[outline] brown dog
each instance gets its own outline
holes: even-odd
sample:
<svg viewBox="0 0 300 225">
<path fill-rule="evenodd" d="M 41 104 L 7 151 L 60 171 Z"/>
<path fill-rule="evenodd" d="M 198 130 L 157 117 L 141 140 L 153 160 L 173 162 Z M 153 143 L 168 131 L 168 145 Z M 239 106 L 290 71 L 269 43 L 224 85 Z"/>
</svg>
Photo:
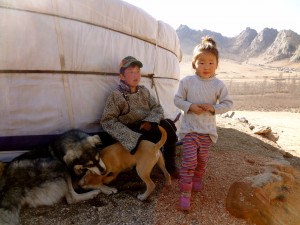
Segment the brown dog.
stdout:
<svg viewBox="0 0 300 225">
<path fill-rule="evenodd" d="M 136 166 L 136 170 L 141 179 L 144 181 L 147 187 L 146 191 L 144 193 L 137 196 L 138 199 L 143 201 L 154 191 L 155 185 L 150 176 L 152 169 L 157 163 L 164 174 L 166 181 L 166 185 L 171 185 L 171 178 L 165 167 L 164 159 L 160 149 L 164 144 L 168 135 L 162 126 L 158 126 L 162 136 L 159 142 L 155 143 L 145 140 L 141 140 L 139 144 L 136 152 L 132 155 L 128 150 L 124 149 L 119 142 L 115 144 L 109 146 L 100 151 L 100 157 L 104 164 L 106 168 L 104 174 L 100 175 L 89 169 L 84 176 L 79 182 L 79 186 L 85 189 L 100 189 L 104 193 L 109 194 L 116 193 L 117 189 L 109 187 L 104 184 L 108 184 L 116 178 L 120 172 L 125 171 L 130 169 L 134 166 Z"/>
</svg>

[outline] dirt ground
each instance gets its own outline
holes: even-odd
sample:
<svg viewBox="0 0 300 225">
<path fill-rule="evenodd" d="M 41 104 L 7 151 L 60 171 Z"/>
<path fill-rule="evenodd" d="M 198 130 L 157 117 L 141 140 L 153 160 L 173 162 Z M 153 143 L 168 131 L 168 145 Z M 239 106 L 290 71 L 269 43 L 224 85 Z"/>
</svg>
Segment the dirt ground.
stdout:
<svg viewBox="0 0 300 225">
<path fill-rule="evenodd" d="M 159 169 L 155 167 L 152 174 L 152 178 L 156 184 L 156 188 L 153 194 L 143 203 L 136 198 L 137 194 L 145 190 L 145 186 L 134 171 L 122 174 L 111 186 L 118 188 L 119 193 L 108 196 L 101 193 L 94 199 L 76 204 L 68 205 L 65 201 L 50 207 L 40 207 L 35 209 L 23 208 L 20 213 L 22 225 L 97 225 L 128 225 L 132 224 L 151 225 L 250 225 L 251 223 L 234 217 L 225 209 L 225 201 L 228 190 L 234 182 L 242 180 L 246 177 L 255 175 L 261 172 L 265 165 L 271 162 L 279 162 L 288 163 L 300 170 L 300 140 L 299 131 L 300 113 L 295 113 L 275 111 L 262 112 L 255 111 L 255 107 L 250 111 L 235 111 L 234 118 L 217 117 L 219 140 L 212 148 L 205 178 L 205 184 L 203 190 L 199 193 L 193 193 L 192 200 L 192 209 L 190 213 L 184 213 L 176 209 L 179 196 L 178 180 L 172 180 L 172 185 L 168 188 L 164 186 L 164 178 Z M 270 126 L 273 132 L 279 133 L 279 141 L 275 143 L 259 135 L 254 134 L 249 128 L 249 124 Z M 221 64 L 221 69 L 224 74 L 239 76 L 245 74 L 250 77 L 251 72 L 261 72 L 248 67 Z M 180 166 L 181 146 L 177 147 L 177 162 Z M 245 117 L 249 123 L 242 123 L 237 118 Z M 283 151 L 291 153 L 291 157 L 284 157 Z M 186 63 L 190 66 L 190 62 Z"/>
<path fill-rule="evenodd" d="M 300 157 L 300 113 L 282 112 L 271 112 L 249 111 L 235 111 L 235 114 L 233 118 L 237 119 L 238 118 L 245 117 L 249 122 L 251 124 L 258 126 L 258 125 L 271 127 L 273 133 L 277 133 L 279 136 L 277 143 L 281 148 L 295 156 Z"/>
<path fill-rule="evenodd" d="M 111 186 L 118 187 L 119 193 L 109 196 L 101 194 L 94 199 L 77 204 L 69 205 L 64 201 L 51 207 L 40 207 L 35 209 L 25 208 L 21 210 L 21 225 L 40 225 L 44 224 L 67 225 L 81 225 L 94 224 L 103 225 L 107 224 L 114 225 L 119 224 L 168 225 L 173 225 L 177 224 L 184 225 L 200 224 L 207 225 L 235 225 L 252 224 L 248 222 L 234 217 L 229 214 L 225 207 L 225 201 L 228 190 L 232 183 L 242 180 L 245 177 L 252 176 L 260 172 L 266 164 L 275 161 L 288 162 L 296 168 L 300 169 L 300 160 L 298 157 L 284 158 L 281 152 L 281 148 L 275 143 L 255 134 L 249 129 L 249 125 L 238 121 L 234 118 L 225 118 L 218 116 L 218 122 L 219 142 L 213 146 L 210 155 L 210 159 L 207 170 L 204 189 L 199 193 L 193 193 L 192 210 L 189 214 L 177 210 L 177 204 L 179 196 L 178 184 L 178 180 L 172 180 L 172 184 L 170 188 L 164 187 L 164 178 L 159 169 L 155 167 L 152 176 L 157 186 L 154 192 L 147 201 L 142 202 L 137 199 L 136 195 L 144 190 L 145 186 L 134 171 L 122 174 Z M 177 156 L 177 163 L 180 164 L 180 158 L 181 146 L 178 146 Z M 250 116 L 243 113 L 251 122 Z"/>
</svg>

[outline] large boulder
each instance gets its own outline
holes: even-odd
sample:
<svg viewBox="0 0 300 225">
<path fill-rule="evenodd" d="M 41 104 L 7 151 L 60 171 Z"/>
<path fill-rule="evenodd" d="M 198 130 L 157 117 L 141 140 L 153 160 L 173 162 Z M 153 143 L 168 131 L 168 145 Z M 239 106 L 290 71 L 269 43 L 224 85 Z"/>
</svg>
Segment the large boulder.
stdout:
<svg viewBox="0 0 300 225">
<path fill-rule="evenodd" d="M 258 225 L 300 225 L 300 219 L 300 172 L 289 165 L 278 164 L 267 165 L 263 172 L 251 177 L 248 177 L 241 181 L 233 183 L 228 192 L 226 199 L 226 208 L 233 216 L 247 220 Z"/>
</svg>

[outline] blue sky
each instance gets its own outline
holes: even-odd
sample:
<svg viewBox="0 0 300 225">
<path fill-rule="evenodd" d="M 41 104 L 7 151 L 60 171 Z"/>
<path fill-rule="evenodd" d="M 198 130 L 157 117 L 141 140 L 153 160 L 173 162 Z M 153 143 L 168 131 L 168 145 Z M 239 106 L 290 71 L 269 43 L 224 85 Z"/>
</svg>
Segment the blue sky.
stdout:
<svg viewBox="0 0 300 225">
<path fill-rule="evenodd" d="M 123 0 L 129 3 L 143 9 L 158 20 L 161 20 L 169 24 L 176 30 L 180 24 L 186 25 L 193 29 L 198 30 L 206 29 L 220 33 L 225 36 L 232 37 L 237 35 L 248 27 L 252 28 L 259 32 L 265 28 L 273 28 L 279 30 L 277 31 L 291 29 L 300 35 L 300 0 L 253 0 L 249 1 L 243 0 L 211 0 L 207 1 L 199 0 L 175 0 L 171 1 L 167 0 Z"/>
</svg>

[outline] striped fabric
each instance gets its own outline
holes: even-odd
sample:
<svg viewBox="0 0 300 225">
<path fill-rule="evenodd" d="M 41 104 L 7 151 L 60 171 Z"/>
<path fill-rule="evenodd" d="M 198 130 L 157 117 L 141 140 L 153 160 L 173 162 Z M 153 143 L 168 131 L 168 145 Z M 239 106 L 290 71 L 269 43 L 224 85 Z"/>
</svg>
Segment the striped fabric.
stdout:
<svg viewBox="0 0 300 225">
<path fill-rule="evenodd" d="M 207 163 L 209 158 L 209 150 L 212 144 L 212 140 L 208 134 L 188 133 L 183 139 L 183 146 L 182 161 L 180 171 L 180 177 L 179 184 L 192 184 L 193 177 L 202 178 L 205 172 Z"/>
</svg>

